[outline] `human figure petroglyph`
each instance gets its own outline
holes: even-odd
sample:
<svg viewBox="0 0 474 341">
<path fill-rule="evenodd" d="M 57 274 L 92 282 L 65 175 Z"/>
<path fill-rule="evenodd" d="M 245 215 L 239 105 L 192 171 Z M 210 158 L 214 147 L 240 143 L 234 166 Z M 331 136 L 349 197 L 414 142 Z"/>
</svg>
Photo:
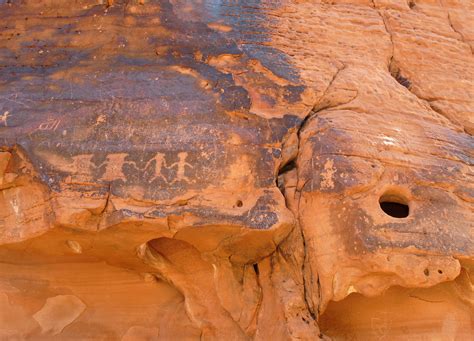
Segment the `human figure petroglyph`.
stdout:
<svg viewBox="0 0 474 341">
<path fill-rule="evenodd" d="M 155 161 L 154 172 L 154 176 L 153 181 L 157 178 L 161 178 L 166 182 L 167 182 L 166 178 L 161 174 L 161 171 L 163 166 L 168 169 L 167 164 L 166 166 L 165 154 L 161 153 L 156 153 L 156 155 L 146 163 L 145 168 L 146 169 L 151 165 L 153 161 Z"/>
<path fill-rule="evenodd" d="M 127 162 L 124 160 L 128 157 L 128 153 L 116 153 L 107 155 L 106 159 L 98 168 L 105 164 L 106 168 L 101 180 L 107 181 L 111 181 L 120 179 L 125 180 L 125 175 L 122 170 L 123 165 Z"/>
<path fill-rule="evenodd" d="M 187 159 L 188 153 L 186 152 L 181 152 L 179 153 L 178 154 L 178 162 L 173 163 L 169 168 L 172 168 L 177 167 L 177 171 L 176 178 L 170 183 L 174 183 L 178 181 L 184 181 L 189 182 L 189 178 L 185 175 L 185 170 L 186 166 L 191 167 L 189 168 L 194 168 L 192 165 L 186 162 L 186 157 Z"/>
<path fill-rule="evenodd" d="M 71 177 L 71 181 L 89 181 L 94 167 L 96 166 L 94 164 L 92 161 L 93 154 L 82 154 L 72 157 L 73 161 L 70 165 L 70 167 L 73 171 Z"/>
<path fill-rule="evenodd" d="M 157 152 L 155 156 L 148 160 L 143 168 L 139 168 L 134 161 L 126 160 L 131 154 L 125 153 L 116 153 L 108 154 L 103 162 L 97 165 L 92 161 L 94 154 L 82 154 L 71 157 L 72 161 L 67 162 L 59 155 L 44 152 L 43 154 L 48 163 L 60 170 L 64 172 L 70 173 L 70 180 L 77 181 L 86 181 L 91 180 L 94 172 L 103 167 L 105 168 L 104 172 L 100 179 L 104 181 L 127 180 L 126 176 L 123 170 L 124 165 L 132 166 L 137 172 L 145 172 L 150 168 L 152 177 L 150 181 L 161 179 L 166 183 L 173 183 L 181 181 L 191 182 L 186 173 L 186 167 L 193 169 L 193 165 L 187 162 L 188 152 L 182 152 L 178 153 L 178 161 L 168 166 L 165 153 Z M 163 169 L 176 169 L 176 174 L 170 182 L 163 173 Z"/>
<path fill-rule="evenodd" d="M 79 155 L 72 157 L 73 161 L 73 165 L 75 170 L 77 174 L 86 175 L 90 174 L 92 170 L 92 167 L 96 167 L 95 166 L 91 160 L 94 155 L 92 154 L 82 154 L 84 155 Z"/>
<path fill-rule="evenodd" d="M 3 123 L 4 126 L 8 128 L 7 119 L 10 115 L 9 111 L 5 111 L 2 115 L 1 117 L 0 115 L 0 123 Z"/>
</svg>

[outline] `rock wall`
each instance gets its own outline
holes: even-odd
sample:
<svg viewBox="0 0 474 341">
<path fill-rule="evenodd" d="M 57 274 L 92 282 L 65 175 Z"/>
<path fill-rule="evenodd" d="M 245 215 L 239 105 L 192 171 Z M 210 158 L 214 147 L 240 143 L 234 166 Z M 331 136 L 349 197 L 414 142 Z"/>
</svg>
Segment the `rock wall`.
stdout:
<svg viewBox="0 0 474 341">
<path fill-rule="evenodd" d="M 195 1 L 109 0 L 0 0 L 0 339 L 183 340 L 217 340 L 414 339 L 466 340 L 473 337 L 474 279 L 474 139 L 474 6 L 470 0 Z"/>
</svg>

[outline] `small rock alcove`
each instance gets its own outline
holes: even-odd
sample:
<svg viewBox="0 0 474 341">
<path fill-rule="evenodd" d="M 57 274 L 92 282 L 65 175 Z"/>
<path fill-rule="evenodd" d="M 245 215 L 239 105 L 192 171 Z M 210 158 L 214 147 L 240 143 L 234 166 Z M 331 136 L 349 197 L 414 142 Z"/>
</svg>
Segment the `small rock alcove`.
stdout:
<svg viewBox="0 0 474 341">
<path fill-rule="evenodd" d="M 380 197 L 379 202 L 380 207 L 384 213 L 394 218 L 404 218 L 408 217 L 410 213 L 410 209 L 407 200 L 403 197 L 399 195 L 387 193 Z"/>
</svg>

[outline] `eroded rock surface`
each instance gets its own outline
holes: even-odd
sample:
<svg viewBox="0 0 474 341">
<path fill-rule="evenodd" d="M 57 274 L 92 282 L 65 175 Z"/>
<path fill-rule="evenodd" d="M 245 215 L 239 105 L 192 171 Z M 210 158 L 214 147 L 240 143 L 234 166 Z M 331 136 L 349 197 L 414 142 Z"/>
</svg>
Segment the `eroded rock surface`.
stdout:
<svg viewBox="0 0 474 341">
<path fill-rule="evenodd" d="M 473 6 L 470 1 L 373 0 L 311 1 L 159 1 L 145 0 L 17 1 L 0 1 L 0 267 L 0 338 L 113 339 L 131 340 L 176 339 L 242 340 L 387 339 L 425 338 L 466 339 L 473 337 L 474 193 L 473 172 L 474 131 Z"/>
</svg>

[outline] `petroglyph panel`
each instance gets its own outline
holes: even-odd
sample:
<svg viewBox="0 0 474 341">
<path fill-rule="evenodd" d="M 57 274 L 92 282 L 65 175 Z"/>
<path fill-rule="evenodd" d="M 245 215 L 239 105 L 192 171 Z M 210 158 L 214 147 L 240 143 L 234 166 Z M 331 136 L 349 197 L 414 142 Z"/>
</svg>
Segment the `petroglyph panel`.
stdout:
<svg viewBox="0 0 474 341">
<path fill-rule="evenodd" d="M 97 162 L 96 154 L 88 154 L 76 155 L 66 159 L 60 156 L 49 153 L 41 153 L 45 158 L 47 163 L 52 169 L 69 174 L 67 177 L 67 182 L 74 182 L 83 180 L 88 181 L 96 180 L 104 182 L 112 182 L 119 181 L 123 183 L 133 182 L 132 177 L 128 178 L 126 174 L 134 173 L 133 178 L 147 179 L 148 184 L 157 180 L 166 184 L 173 184 L 177 182 L 183 182 L 189 184 L 195 182 L 192 178 L 194 174 L 193 170 L 195 166 L 187 161 L 189 157 L 189 152 L 179 152 L 176 154 L 168 154 L 168 159 L 166 154 L 159 152 L 149 159 L 140 158 L 139 162 L 133 161 L 133 155 L 126 153 L 117 153 L 105 154 L 105 160 L 101 162 Z M 201 153 L 197 158 L 205 156 Z M 195 167 L 199 166 L 198 162 Z"/>
</svg>

